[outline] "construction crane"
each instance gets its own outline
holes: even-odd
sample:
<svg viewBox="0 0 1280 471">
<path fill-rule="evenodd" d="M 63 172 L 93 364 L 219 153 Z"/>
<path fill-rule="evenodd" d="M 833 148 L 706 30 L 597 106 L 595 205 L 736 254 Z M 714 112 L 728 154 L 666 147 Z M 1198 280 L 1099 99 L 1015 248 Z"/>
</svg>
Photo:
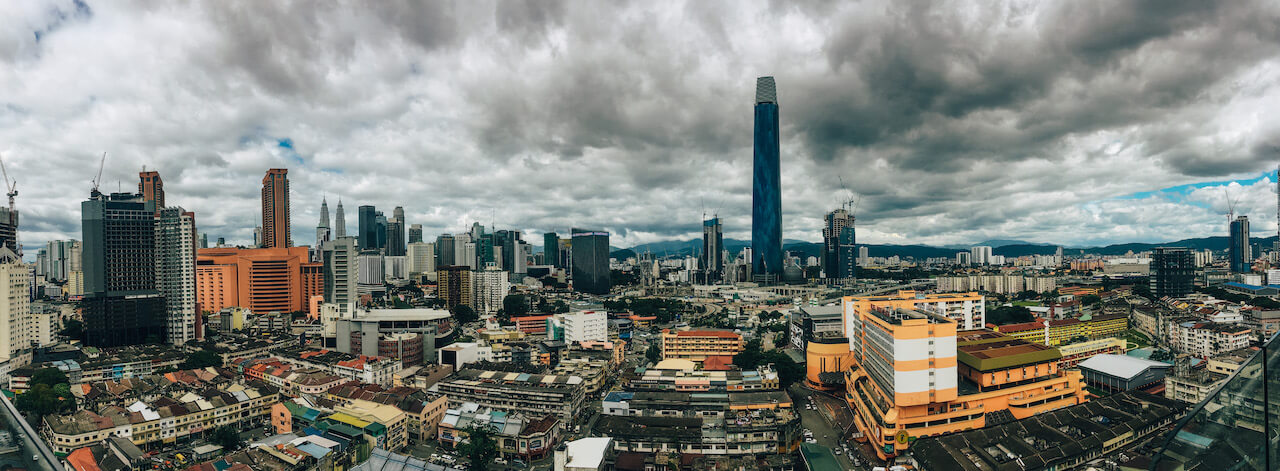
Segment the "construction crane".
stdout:
<svg viewBox="0 0 1280 471">
<path fill-rule="evenodd" d="M 16 180 L 11 180 L 7 174 L 7 170 L 4 166 L 2 157 L 0 160 L 0 173 L 2 173 L 7 190 L 8 201 L 11 220 L 14 216 L 15 212 L 15 198 L 18 194 L 16 187 Z"/>
<path fill-rule="evenodd" d="M 1239 197 L 1233 200 L 1230 196 L 1228 189 L 1224 187 L 1224 194 L 1228 207 L 1227 217 L 1228 227 L 1234 220 L 1234 208 L 1239 201 Z"/>
<path fill-rule="evenodd" d="M 91 182 L 92 184 L 92 189 L 91 193 L 96 194 L 100 193 L 99 188 L 101 181 L 101 177 L 105 163 L 105 159 L 108 153 L 104 152 L 101 158 L 99 168 L 96 175 Z"/>
</svg>

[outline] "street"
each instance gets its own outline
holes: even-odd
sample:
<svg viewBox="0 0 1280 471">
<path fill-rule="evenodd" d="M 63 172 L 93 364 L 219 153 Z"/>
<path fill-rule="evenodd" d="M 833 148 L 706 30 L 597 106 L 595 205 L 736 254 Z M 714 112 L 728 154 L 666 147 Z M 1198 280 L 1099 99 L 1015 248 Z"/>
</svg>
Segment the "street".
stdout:
<svg viewBox="0 0 1280 471">
<path fill-rule="evenodd" d="M 841 439 L 843 432 L 832 424 L 839 421 L 842 427 L 850 427 L 852 419 L 847 410 L 838 400 L 819 392 L 813 391 L 798 384 L 793 386 L 788 390 L 795 403 L 795 408 L 800 414 L 802 427 L 811 431 L 817 444 L 831 448 L 832 452 L 841 451 L 836 457 L 843 469 L 870 469 L 869 462 L 866 458 L 866 446 L 851 440 L 847 442 Z M 853 458 L 843 450 L 846 442 L 850 453 L 858 454 L 863 467 L 854 466 Z M 805 404 L 814 404 L 815 410 L 809 410 Z"/>
</svg>

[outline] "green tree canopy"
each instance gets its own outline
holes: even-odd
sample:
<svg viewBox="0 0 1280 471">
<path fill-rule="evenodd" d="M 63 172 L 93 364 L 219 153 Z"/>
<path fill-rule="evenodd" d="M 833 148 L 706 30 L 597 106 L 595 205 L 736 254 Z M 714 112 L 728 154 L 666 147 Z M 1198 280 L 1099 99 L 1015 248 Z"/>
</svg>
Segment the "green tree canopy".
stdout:
<svg viewBox="0 0 1280 471">
<path fill-rule="evenodd" d="M 657 341 L 653 341 L 655 342 L 651 342 L 645 354 L 647 360 L 652 363 L 656 363 L 662 361 L 662 353 Z"/>
<path fill-rule="evenodd" d="M 218 354 L 214 352 L 206 350 L 200 350 L 191 354 L 179 365 L 181 369 L 196 369 L 210 367 L 218 367 L 223 366 L 222 357 Z"/>
<path fill-rule="evenodd" d="M 1030 322 L 1034 320 L 1034 316 L 1029 309 L 1023 306 L 999 306 L 995 308 L 988 310 L 986 314 L 986 322 L 998 325 L 1003 325 L 1017 323 Z"/>
<path fill-rule="evenodd" d="M 459 304 L 453 308 L 452 313 L 458 323 L 465 324 L 479 320 L 479 317 L 474 310 L 469 306 Z"/>
<path fill-rule="evenodd" d="M 70 339 L 84 341 L 84 333 L 83 324 L 80 320 L 75 319 L 67 320 L 59 334 Z"/>
<path fill-rule="evenodd" d="M 65 373 L 56 368 L 41 368 L 34 372 L 30 380 L 31 385 L 43 384 L 52 387 L 61 384 L 67 384 L 69 381 Z"/>
<path fill-rule="evenodd" d="M 223 447 L 224 451 L 229 452 L 237 450 L 243 446 L 244 442 L 241 438 L 237 429 L 229 425 L 214 429 L 209 438 L 211 442 Z"/>
<path fill-rule="evenodd" d="M 522 294 L 510 294 L 503 298 L 503 311 L 506 316 L 524 316 L 530 312 L 530 303 L 528 297 Z"/>
<path fill-rule="evenodd" d="M 481 471 L 486 470 L 489 464 L 498 454 L 497 442 L 489 428 L 472 425 L 462 430 L 468 436 L 458 447 L 459 453 L 468 460 L 467 469 L 473 471 Z"/>
</svg>

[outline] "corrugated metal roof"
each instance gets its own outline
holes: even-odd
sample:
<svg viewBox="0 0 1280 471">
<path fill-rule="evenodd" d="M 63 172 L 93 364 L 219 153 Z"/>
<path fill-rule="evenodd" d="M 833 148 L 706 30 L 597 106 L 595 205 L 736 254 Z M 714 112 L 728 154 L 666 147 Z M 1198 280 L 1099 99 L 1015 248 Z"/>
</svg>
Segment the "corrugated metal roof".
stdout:
<svg viewBox="0 0 1280 471">
<path fill-rule="evenodd" d="M 1089 358 L 1078 364 L 1080 368 L 1092 370 L 1120 378 L 1131 379 L 1149 368 L 1169 368 L 1170 364 L 1122 355 L 1110 354 L 1100 354 Z"/>
</svg>

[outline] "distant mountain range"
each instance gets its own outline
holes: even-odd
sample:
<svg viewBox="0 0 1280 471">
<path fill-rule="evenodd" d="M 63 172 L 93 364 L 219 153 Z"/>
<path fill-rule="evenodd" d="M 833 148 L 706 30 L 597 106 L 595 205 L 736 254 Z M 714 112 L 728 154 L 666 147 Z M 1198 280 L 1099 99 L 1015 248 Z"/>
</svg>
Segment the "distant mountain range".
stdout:
<svg viewBox="0 0 1280 471">
<path fill-rule="evenodd" d="M 1129 252 L 1138 253 L 1162 246 L 1181 247 L 1197 250 L 1223 251 L 1227 249 L 1228 237 L 1224 236 L 1202 237 L 1159 243 L 1125 243 L 1096 247 L 1063 247 L 1064 255 L 1090 254 L 1095 255 L 1123 255 Z M 612 248 L 611 257 L 622 259 L 642 253 L 651 253 L 658 258 L 687 256 L 701 252 L 702 239 L 691 239 L 683 241 L 664 241 L 638 245 L 627 249 Z M 937 257 L 953 257 L 958 251 L 967 251 L 971 246 L 949 246 L 941 247 L 921 245 L 866 244 L 870 257 L 911 257 L 917 259 Z M 1058 245 L 1003 239 L 994 239 L 977 243 L 972 246 L 991 246 L 994 254 L 1009 257 L 1032 255 L 1050 255 L 1056 252 Z M 786 239 L 784 243 L 784 250 L 792 252 L 803 257 L 816 256 L 821 252 L 822 243 Z M 748 240 L 724 239 L 724 248 L 735 254 L 751 244 Z M 1261 247 L 1272 247 L 1278 238 L 1274 236 L 1262 238 L 1251 238 L 1251 243 Z"/>
</svg>

